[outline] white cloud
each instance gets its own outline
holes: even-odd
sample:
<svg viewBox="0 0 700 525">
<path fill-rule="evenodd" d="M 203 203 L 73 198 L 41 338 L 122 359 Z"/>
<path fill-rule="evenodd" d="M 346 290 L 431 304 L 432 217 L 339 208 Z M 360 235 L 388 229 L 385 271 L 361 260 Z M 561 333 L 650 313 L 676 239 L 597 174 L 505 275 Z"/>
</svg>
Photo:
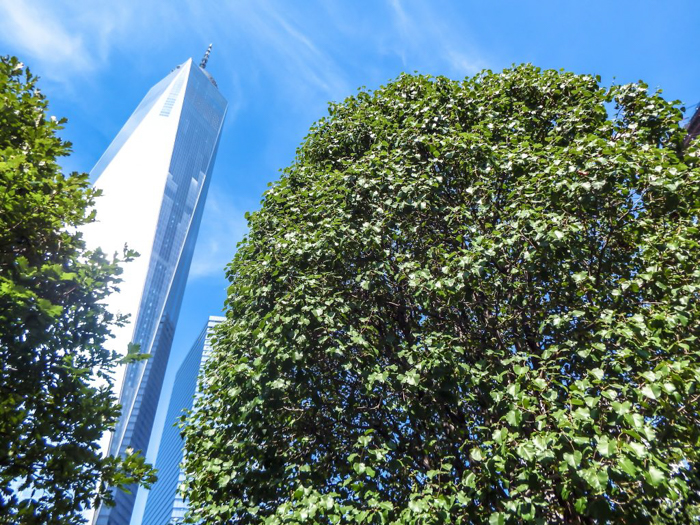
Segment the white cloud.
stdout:
<svg viewBox="0 0 700 525">
<path fill-rule="evenodd" d="M 232 259 L 235 252 L 237 243 L 242 239 L 247 230 L 247 222 L 244 216 L 244 211 L 237 208 L 232 199 L 225 195 L 211 191 L 216 188 L 212 188 L 209 192 L 189 275 L 190 279 L 213 277 L 220 277 L 224 275 L 224 268 Z"/>
<path fill-rule="evenodd" d="M 478 58 L 476 58 L 471 54 L 467 54 L 447 47 L 445 51 L 445 56 L 450 66 L 454 73 L 463 76 L 474 75 L 486 67 L 487 67 L 484 61 Z"/>
<path fill-rule="evenodd" d="M 295 67 L 299 67 L 305 73 L 308 81 L 317 84 L 331 96 L 348 91 L 348 85 L 342 71 L 329 55 L 322 51 L 297 27 L 281 16 L 277 8 L 271 8 L 265 3 L 267 16 L 281 28 L 283 32 L 277 31 L 273 26 L 268 29 L 268 40 L 274 43 L 277 50 L 291 60 Z M 284 38 L 284 33 L 291 38 Z M 290 41 L 296 44 L 290 46 Z"/>
<path fill-rule="evenodd" d="M 402 60 L 404 67 L 412 68 L 427 64 L 435 65 L 442 63 L 448 70 L 441 73 L 457 76 L 473 75 L 485 67 L 485 62 L 470 41 L 467 33 L 463 30 L 455 31 L 455 26 L 449 18 L 449 14 L 428 4 L 432 8 L 426 8 L 426 4 L 411 4 L 412 10 L 405 9 L 401 0 L 388 0 L 392 15 L 393 23 L 399 36 L 393 47 L 395 52 Z"/>
<path fill-rule="evenodd" d="M 3 40 L 12 42 L 15 46 L 28 56 L 36 61 L 46 65 L 52 65 L 49 69 L 52 75 L 58 75 L 61 70 L 65 74 L 87 71 L 93 67 L 94 61 L 93 53 L 86 44 L 84 38 L 80 35 L 68 30 L 59 16 L 46 6 L 17 0 L 0 0 L 0 31 Z"/>
<path fill-rule="evenodd" d="M 77 84 L 96 71 L 108 67 L 112 53 L 117 47 L 123 52 L 133 52 L 155 42 L 153 27 L 157 25 L 159 38 L 163 41 L 186 22 L 177 9 L 167 3 L 152 3 L 134 0 L 123 0 L 119 2 L 96 2 L 92 0 L 73 0 L 69 2 L 58 0 L 0 0 L 0 43 L 32 65 L 32 69 L 40 73 L 41 77 L 66 86 Z"/>
<path fill-rule="evenodd" d="M 190 0 L 189 7 L 194 29 L 203 37 L 215 42 L 227 42 L 229 49 L 216 50 L 225 54 L 232 53 L 223 60 L 236 66 L 231 68 L 232 75 L 247 75 L 248 79 L 257 78 L 262 81 L 268 78 L 280 83 L 278 92 L 294 94 L 296 100 L 339 98 L 344 97 L 352 92 L 346 74 L 333 56 L 318 43 L 318 39 L 324 31 L 325 27 L 309 27 L 311 22 L 303 17 L 296 17 L 296 4 L 262 0 L 254 2 L 231 2 L 219 4 L 212 10 L 211 6 L 198 1 Z"/>
</svg>

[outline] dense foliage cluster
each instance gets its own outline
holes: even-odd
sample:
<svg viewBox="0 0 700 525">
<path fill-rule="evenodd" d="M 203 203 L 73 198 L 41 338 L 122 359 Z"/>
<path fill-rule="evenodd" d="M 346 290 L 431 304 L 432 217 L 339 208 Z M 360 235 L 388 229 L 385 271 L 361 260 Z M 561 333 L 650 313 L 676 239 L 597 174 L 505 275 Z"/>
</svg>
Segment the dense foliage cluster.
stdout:
<svg viewBox="0 0 700 525">
<path fill-rule="evenodd" d="M 265 195 L 261 210 L 249 216 L 250 231 L 229 268 L 228 311 L 204 374 L 205 388 L 185 428 L 187 487 L 194 518 L 205 523 L 491 523 L 685 523 L 698 516 L 700 429 L 700 229 L 700 171 L 697 146 L 683 147 L 682 112 L 640 83 L 604 88 L 595 77 L 521 66 L 496 74 L 487 71 L 463 81 L 406 75 L 373 92 L 362 91 L 332 109 L 310 132 L 293 163 Z"/>
<path fill-rule="evenodd" d="M 121 321 L 105 310 L 104 298 L 115 289 L 120 271 L 116 259 L 86 250 L 77 228 L 93 220 L 91 209 L 96 192 L 91 189 L 86 174 L 63 175 L 55 159 L 70 152 L 70 144 L 55 136 L 64 121 L 46 117 L 47 100 L 36 87 L 36 78 L 14 58 L 0 58 L 0 523 L 83 523 L 81 511 L 97 497 L 110 498 L 105 486 L 123 487 L 136 481 L 152 480 L 152 472 L 138 455 L 121 458 L 103 458 L 97 440 L 115 424 L 120 409 L 111 392 L 110 372 L 119 357 L 102 346 L 110 336 L 110 325 Z"/>
</svg>

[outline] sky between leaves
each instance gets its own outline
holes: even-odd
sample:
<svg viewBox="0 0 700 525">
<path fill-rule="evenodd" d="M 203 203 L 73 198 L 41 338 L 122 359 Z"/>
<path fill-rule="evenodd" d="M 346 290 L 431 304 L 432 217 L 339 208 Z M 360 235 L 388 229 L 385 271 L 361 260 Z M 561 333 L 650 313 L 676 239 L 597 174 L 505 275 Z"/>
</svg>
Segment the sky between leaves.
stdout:
<svg viewBox="0 0 700 525">
<path fill-rule="evenodd" d="M 133 0 L 98 2 L 87 0 L 0 0 L 0 54 L 15 54 L 43 79 L 40 83 L 51 102 L 51 113 L 70 119 L 63 136 L 74 143 L 74 155 L 62 163 L 66 170 L 89 171 L 150 87 L 190 56 L 198 63 L 208 43 L 215 43 L 208 68 L 230 104 L 162 397 L 156 424 L 162 421 L 175 371 L 209 315 L 220 313 L 227 288 L 223 272 L 246 228 L 243 212 L 256 210 L 268 182 L 278 179 L 278 170 L 289 164 L 311 124 L 326 113 L 327 102 L 343 100 L 361 86 L 375 88 L 405 71 L 461 78 L 486 68 L 498 71 L 515 63 L 530 62 L 539 66 L 601 75 L 604 84 L 642 80 L 689 107 L 700 102 L 700 66 L 697 53 L 700 4 L 694 0 L 660 2 L 651 0 L 619 1 L 496 0 L 491 2 L 471 0 L 300 0 L 223 0 L 218 2 Z M 157 430 L 148 455 L 155 459 Z"/>
</svg>

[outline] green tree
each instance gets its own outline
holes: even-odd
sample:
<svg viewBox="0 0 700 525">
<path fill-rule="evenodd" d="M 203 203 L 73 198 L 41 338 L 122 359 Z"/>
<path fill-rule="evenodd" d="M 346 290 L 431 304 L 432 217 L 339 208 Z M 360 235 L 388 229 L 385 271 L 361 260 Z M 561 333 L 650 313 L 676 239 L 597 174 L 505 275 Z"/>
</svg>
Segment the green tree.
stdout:
<svg viewBox="0 0 700 525">
<path fill-rule="evenodd" d="M 185 426 L 187 493 L 195 518 L 205 523 L 490 523 L 686 523 L 697 515 L 699 495 L 700 321 L 700 169 L 696 145 L 684 149 L 680 110 L 641 83 L 604 88 L 597 77 L 520 66 L 497 74 L 487 71 L 463 81 L 405 75 L 372 93 L 363 91 L 337 105 L 311 130 L 292 164 L 266 193 L 261 210 L 249 216 L 250 231 L 228 269 L 227 323 L 222 324 L 204 374 L 205 388 Z"/>
<path fill-rule="evenodd" d="M 104 299 L 117 288 L 120 271 L 117 258 L 107 258 L 103 253 L 87 251 L 77 228 L 94 220 L 93 202 L 99 193 L 91 188 L 86 174 L 63 175 L 55 159 L 69 154 L 71 145 L 55 135 L 65 121 L 46 117 L 47 100 L 37 87 L 37 79 L 15 58 L 0 58 L 0 523 L 83 523 L 80 513 L 98 498 L 110 502 L 107 486 L 124 487 L 130 483 L 153 481 L 153 472 L 136 453 L 124 458 L 102 457 L 98 442 L 103 433 L 114 426 L 120 410 L 112 392 L 111 372 L 120 357 L 102 346 L 110 337 L 110 327 L 125 320 L 114 318 L 105 308 Z"/>
</svg>

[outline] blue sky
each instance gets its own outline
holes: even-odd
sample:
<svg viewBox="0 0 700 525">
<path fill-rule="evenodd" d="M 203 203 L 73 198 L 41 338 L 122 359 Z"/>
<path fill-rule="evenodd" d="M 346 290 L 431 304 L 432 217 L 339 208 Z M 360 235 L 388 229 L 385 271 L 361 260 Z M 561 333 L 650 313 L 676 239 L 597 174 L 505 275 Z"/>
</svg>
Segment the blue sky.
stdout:
<svg viewBox="0 0 700 525">
<path fill-rule="evenodd" d="M 530 62 L 539 66 L 601 75 L 604 84 L 644 80 L 653 88 L 663 88 L 666 97 L 690 106 L 700 102 L 699 38 L 700 2 L 690 1 L 459 0 L 247 0 L 191 1 L 0 0 L 0 53 L 18 55 L 41 79 L 41 85 L 51 102 L 50 113 L 70 119 L 63 135 L 74 143 L 74 155 L 62 163 L 67 170 L 89 171 L 149 88 L 190 55 L 198 62 L 210 41 L 215 45 L 208 67 L 230 104 L 166 381 L 167 389 L 181 360 L 210 314 L 220 314 L 227 289 L 223 269 L 246 230 L 243 212 L 256 210 L 268 182 L 278 179 L 278 170 L 289 164 L 311 124 L 325 114 L 328 101 L 340 101 L 362 87 L 375 88 L 407 70 L 459 79 L 485 68 L 500 70 L 514 63 Z"/>
</svg>

